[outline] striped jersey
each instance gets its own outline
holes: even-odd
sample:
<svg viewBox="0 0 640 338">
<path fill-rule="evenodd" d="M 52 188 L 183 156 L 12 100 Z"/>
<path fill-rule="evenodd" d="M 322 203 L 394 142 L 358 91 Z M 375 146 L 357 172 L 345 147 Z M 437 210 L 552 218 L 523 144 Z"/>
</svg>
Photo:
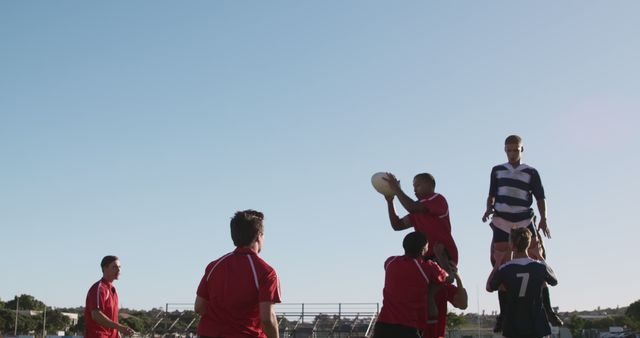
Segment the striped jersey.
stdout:
<svg viewBox="0 0 640 338">
<path fill-rule="evenodd" d="M 537 200 L 545 198 L 544 191 L 538 171 L 536 169 L 525 164 L 520 164 L 516 169 L 510 163 L 506 163 L 492 167 L 489 195 L 495 198 L 494 207 L 495 212 L 494 216 L 499 217 L 511 222 L 518 222 L 533 218 L 534 213 L 532 207 L 533 197 Z"/>
</svg>

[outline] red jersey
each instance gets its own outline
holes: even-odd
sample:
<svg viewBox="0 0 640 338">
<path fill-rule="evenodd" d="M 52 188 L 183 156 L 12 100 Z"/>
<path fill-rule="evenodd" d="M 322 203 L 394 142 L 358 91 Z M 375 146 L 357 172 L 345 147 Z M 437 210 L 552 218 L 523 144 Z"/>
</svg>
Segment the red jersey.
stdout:
<svg viewBox="0 0 640 338">
<path fill-rule="evenodd" d="M 434 262 L 417 259 L 406 255 L 389 257 L 385 263 L 385 285 L 383 291 L 383 305 L 377 321 L 389 324 L 397 324 L 420 329 L 425 327 L 427 319 L 427 300 L 429 284 L 442 284 L 447 277 L 447 273 Z"/>
<path fill-rule="evenodd" d="M 84 313 L 85 323 L 85 338 L 118 338 L 118 331 L 115 329 L 107 328 L 102 326 L 92 319 L 91 314 L 93 310 L 99 310 L 108 318 L 114 322 L 118 323 L 118 296 L 115 287 L 110 283 L 103 279 L 92 285 L 87 294 Z"/>
<path fill-rule="evenodd" d="M 264 261 L 253 251 L 247 248 L 237 248 L 233 251 L 210 263 L 206 268 L 197 290 L 197 296 L 207 300 L 207 305 L 205 311 L 200 320 L 196 333 L 201 336 L 233 338 L 246 337 L 265 337 L 259 315 L 259 302 L 281 303 L 279 280 L 275 270 Z"/>
<path fill-rule="evenodd" d="M 458 264 L 458 252 L 457 247 L 452 237 L 448 205 L 446 199 L 440 194 L 435 193 L 418 201 L 425 206 L 427 210 L 426 212 L 415 212 L 409 214 L 409 218 L 413 227 L 418 231 L 422 233 L 427 237 L 429 244 L 427 256 L 433 256 L 433 249 L 436 243 L 441 243 L 445 246 L 450 258 L 454 263 Z"/>
<path fill-rule="evenodd" d="M 435 294 L 435 302 L 438 309 L 438 314 L 437 323 L 431 323 L 427 324 L 426 328 L 423 332 L 422 338 L 442 338 L 445 336 L 445 332 L 448 309 L 447 308 L 447 302 L 452 302 L 458 290 L 458 287 L 452 284 L 447 284 Z"/>
</svg>

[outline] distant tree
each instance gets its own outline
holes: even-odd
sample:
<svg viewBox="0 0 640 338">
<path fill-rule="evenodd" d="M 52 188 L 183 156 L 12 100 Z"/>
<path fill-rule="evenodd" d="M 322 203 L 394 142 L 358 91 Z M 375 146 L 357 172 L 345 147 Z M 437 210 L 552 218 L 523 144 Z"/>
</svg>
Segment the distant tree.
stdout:
<svg viewBox="0 0 640 338">
<path fill-rule="evenodd" d="M 448 331 L 452 332 L 456 330 L 465 323 L 465 319 L 462 315 L 458 315 L 452 312 L 448 312 L 447 317 L 446 326 Z M 449 337 L 450 336 L 452 335 L 449 333 Z"/>
<path fill-rule="evenodd" d="M 148 311 L 137 311 L 131 312 L 131 314 L 143 320 L 145 325 L 145 332 L 150 332 L 153 327 L 162 319 L 164 318 L 164 310 L 160 308 L 155 308 Z M 165 326 L 163 325 L 158 325 L 154 330 L 155 333 L 163 333 Z"/>
<path fill-rule="evenodd" d="M 192 322 L 197 315 L 194 311 L 185 311 L 180 319 L 176 324 L 175 328 L 177 332 L 183 332 L 187 329 L 187 325 Z M 329 329 L 332 327 L 336 320 L 340 319 L 338 316 L 326 317 L 325 323 L 329 323 L 332 325 L 327 327 Z M 190 331 L 194 329 L 193 323 L 189 329 Z M 195 320 L 194 323 L 195 325 Z"/>
<path fill-rule="evenodd" d="M 62 308 L 58 307 L 57 310 L 64 313 L 75 313 L 79 314 L 84 312 L 84 307 L 65 308 Z"/>
<path fill-rule="evenodd" d="M 576 337 L 578 338 L 582 337 L 582 330 L 584 329 L 585 325 L 585 321 L 583 318 L 579 317 L 575 314 L 572 314 L 569 320 L 568 324 L 568 328 L 570 329 L 572 337 Z"/>
<path fill-rule="evenodd" d="M 84 335 L 85 327 L 85 322 L 83 313 L 82 312 L 79 316 L 77 324 L 73 326 L 68 330 L 76 335 Z"/>
<path fill-rule="evenodd" d="M 145 322 L 141 319 L 137 317 L 133 316 L 129 316 L 125 318 L 121 316 L 119 320 L 119 322 L 131 328 L 135 331 L 139 333 L 143 332 L 146 330 L 145 326 Z"/>
<path fill-rule="evenodd" d="M 19 334 L 25 335 L 32 331 L 41 330 L 42 322 L 42 318 L 38 316 L 35 316 L 19 314 L 18 319 L 17 333 Z M 9 333 L 13 331 L 15 327 L 15 316 L 13 316 L 13 320 L 10 324 L 10 328 Z"/>
<path fill-rule="evenodd" d="M 46 315 L 46 330 L 51 332 L 56 331 L 66 331 L 69 327 L 71 321 L 69 317 L 65 316 L 61 311 L 57 310 L 47 310 Z"/>
<path fill-rule="evenodd" d="M 30 295 L 23 294 L 18 297 L 19 299 L 19 310 L 44 310 L 45 304 L 37 299 Z M 9 309 L 16 309 L 16 299 L 15 299 L 6 302 L 5 306 Z"/>
<path fill-rule="evenodd" d="M 588 321 L 585 324 L 585 328 L 591 328 L 600 330 L 605 331 L 609 329 L 609 327 L 614 326 L 614 321 L 612 317 L 605 317 L 605 318 Z"/>
<path fill-rule="evenodd" d="M 4 313 L 5 311 L 2 309 L 0 309 L 0 336 L 4 335 L 2 334 L 5 333 L 9 333 L 5 331 L 5 329 L 6 321 Z"/>
<path fill-rule="evenodd" d="M 630 304 L 625 313 L 627 316 L 635 321 L 640 322 L 640 300 L 638 300 Z"/>
<path fill-rule="evenodd" d="M 638 322 L 626 315 L 619 315 L 613 317 L 614 326 L 617 326 L 624 327 L 629 330 L 633 331 L 637 331 L 640 330 L 640 323 Z"/>
<path fill-rule="evenodd" d="M 0 333 L 9 334 L 7 333 L 12 333 L 14 332 L 10 331 L 13 327 L 13 323 L 15 316 L 16 315 L 9 310 L 5 309 L 0 309 L 0 323 L 3 323 L 0 327 Z"/>
<path fill-rule="evenodd" d="M 4 333 L 13 335 L 15 328 L 15 320 L 16 316 L 14 311 L 6 310 L 0 310 L 0 316 L 3 319 L 4 325 L 0 331 Z M 23 326 L 25 325 L 21 318 L 24 316 L 18 316 L 18 333 L 24 332 Z"/>
<path fill-rule="evenodd" d="M 129 314 L 136 317 L 143 322 L 142 323 L 144 329 L 140 331 L 134 328 L 137 332 L 141 333 L 149 330 L 155 325 L 159 318 L 157 316 L 162 314 L 162 311 L 159 312 L 154 309 L 149 311 L 133 311 L 129 312 Z"/>
</svg>

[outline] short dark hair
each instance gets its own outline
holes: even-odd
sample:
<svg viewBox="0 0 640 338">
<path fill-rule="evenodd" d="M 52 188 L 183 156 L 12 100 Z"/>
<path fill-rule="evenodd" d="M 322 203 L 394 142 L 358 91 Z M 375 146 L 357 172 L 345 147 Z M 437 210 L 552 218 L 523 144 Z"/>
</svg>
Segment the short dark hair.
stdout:
<svg viewBox="0 0 640 338">
<path fill-rule="evenodd" d="M 403 247 L 405 251 L 405 254 L 415 258 L 418 258 L 421 254 L 422 249 L 427 245 L 428 241 L 424 234 L 416 231 L 415 231 L 406 235 L 403 241 Z"/>
<path fill-rule="evenodd" d="M 510 144 L 515 144 L 522 145 L 522 139 L 520 136 L 516 135 L 509 135 L 505 140 L 505 145 Z"/>
<path fill-rule="evenodd" d="M 532 235 L 528 228 L 512 228 L 510 234 L 510 241 L 516 248 L 518 252 L 524 252 L 529 247 L 531 240 Z"/>
<path fill-rule="evenodd" d="M 249 246 L 263 231 L 263 222 L 264 216 L 262 212 L 249 209 L 247 210 L 236 212 L 230 222 L 231 235 L 234 245 L 238 247 Z"/>
<path fill-rule="evenodd" d="M 104 257 L 103 258 L 100 264 L 101 268 L 103 269 L 109 265 L 113 262 L 120 259 L 116 256 L 112 255 L 108 255 Z"/>
<path fill-rule="evenodd" d="M 429 173 L 420 173 L 416 175 L 415 175 L 414 179 L 418 179 L 427 181 L 431 183 L 433 188 L 435 189 L 436 183 L 435 179 L 433 175 Z"/>
</svg>

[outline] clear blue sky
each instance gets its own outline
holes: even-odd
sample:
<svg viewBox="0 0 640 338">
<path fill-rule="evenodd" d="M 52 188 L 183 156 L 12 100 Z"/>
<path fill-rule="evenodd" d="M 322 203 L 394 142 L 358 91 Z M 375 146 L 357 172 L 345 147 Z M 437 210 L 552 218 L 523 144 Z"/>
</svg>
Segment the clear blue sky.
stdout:
<svg viewBox="0 0 640 338">
<path fill-rule="evenodd" d="M 437 190 L 449 199 L 454 236 L 460 249 L 460 270 L 470 294 L 470 311 L 497 309 L 497 297 L 482 290 L 490 268 L 488 253 L 491 230 L 481 222 L 491 166 L 506 161 L 502 143 L 507 134 L 518 133 L 525 139 L 524 162 L 539 169 L 546 190 L 552 239 L 547 241 L 550 263 L 561 282 L 552 292 L 553 303 L 563 311 L 627 305 L 640 298 L 637 255 L 640 233 L 637 212 L 640 93 L 640 1 L 460 1 L 456 2 L 302 1 L 253 2 L 241 1 L 112 1 L 105 3 L 77 1 L 4 1 L 0 3 L 0 163 L 0 300 L 25 292 L 56 307 L 83 305 L 88 287 L 100 277 L 99 262 L 105 254 L 117 254 L 124 268 L 117 285 L 123 307 L 147 309 L 169 302 L 192 302 L 206 263 L 232 250 L 227 221 L 236 209 L 256 208 L 266 213 L 266 247 L 261 255 L 280 272 L 284 302 L 381 302 L 384 259 L 400 252 L 404 232 L 393 232 L 388 223 L 384 200 L 369 184 L 373 172 L 393 171 L 410 194 L 412 175 L 424 171 L 436 175 Z"/>
</svg>

